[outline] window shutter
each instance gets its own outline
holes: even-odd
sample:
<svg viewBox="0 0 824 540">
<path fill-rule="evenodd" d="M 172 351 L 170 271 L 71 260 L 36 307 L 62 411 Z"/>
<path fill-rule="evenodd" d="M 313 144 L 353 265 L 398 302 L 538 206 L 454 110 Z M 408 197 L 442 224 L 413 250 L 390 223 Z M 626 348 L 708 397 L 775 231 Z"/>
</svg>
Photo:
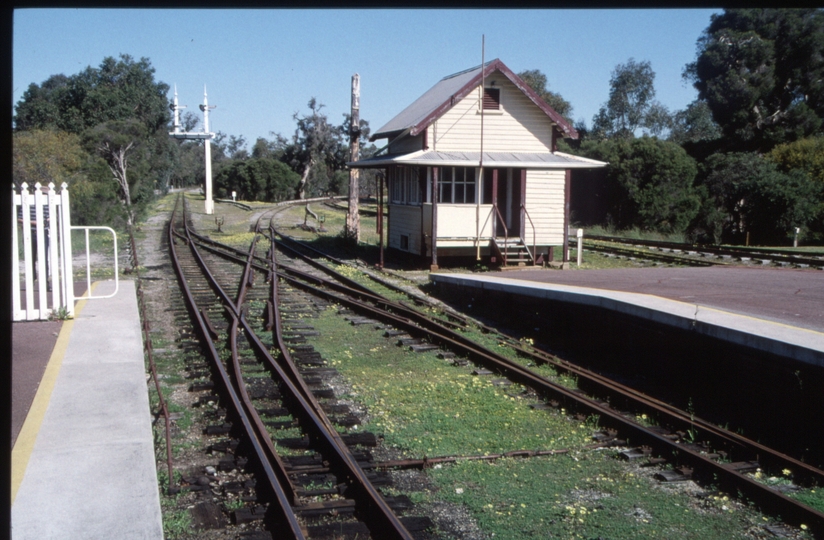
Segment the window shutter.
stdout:
<svg viewBox="0 0 824 540">
<path fill-rule="evenodd" d="M 500 110 L 500 89 L 494 88 L 484 88 L 483 109 L 486 110 Z"/>
</svg>

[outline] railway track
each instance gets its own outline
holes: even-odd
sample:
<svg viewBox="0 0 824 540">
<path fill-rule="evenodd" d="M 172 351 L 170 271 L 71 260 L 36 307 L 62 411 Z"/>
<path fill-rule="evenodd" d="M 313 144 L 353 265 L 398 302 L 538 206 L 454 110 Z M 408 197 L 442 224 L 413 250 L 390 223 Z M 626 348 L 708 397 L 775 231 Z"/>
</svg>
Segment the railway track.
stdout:
<svg viewBox="0 0 824 540">
<path fill-rule="evenodd" d="M 743 264 L 764 266 L 824 269 L 824 255 L 809 254 L 796 251 L 776 249 L 755 249 L 742 247 L 701 245 L 647 240 L 629 239 L 611 236 L 589 235 L 584 238 L 584 249 L 623 257 L 635 260 L 646 260 L 692 266 L 707 266 L 733 264 Z M 572 245 L 578 241 L 570 238 Z"/>
<path fill-rule="evenodd" d="M 309 350 L 299 347 L 300 358 L 294 358 L 281 331 L 279 293 L 272 276 L 272 266 L 253 265 L 257 243 L 264 235 L 256 234 L 242 267 L 239 261 L 202 252 L 189 233 L 184 212 L 176 212 L 170 222 L 169 243 L 175 268 L 204 347 L 208 352 L 215 383 L 201 385 L 216 391 L 229 421 L 213 427 L 214 434 L 232 433 L 241 441 L 255 465 L 245 464 L 258 477 L 255 487 L 268 503 L 248 510 L 264 517 L 281 538 L 415 538 L 390 506 L 403 510 L 411 506 L 407 499 L 383 497 L 372 483 L 380 481 L 379 474 L 366 475 L 364 464 L 372 459 L 363 446 L 374 442 L 374 436 L 363 434 L 343 438 L 325 409 L 338 410 L 332 403 L 321 404 L 317 394 L 328 395 L 321 386 L 323 375 Z M 249 310 L 265 306 L 267 325 L 275 329 L 274 345 L 280 349 L 276 360 L 247 317 Z M 297 310 L 306 315 L 304 300 L 284 301 L 293 315 Z M 428 526 L 413 517 L 405 520 L 423 530 Z M 257 280 L 264 281 L 269 277 L 269 287 L 250 287 Z"/>
<path fill-rule="evenodd" d="M 304 340 L 313 332 L 308 311 L 287 315 L 287 308 L 332 301 L 345 307 L 357 323 L 381 324 L 403 344 L 415 350 L 441 349 L 443 356 L 457 362 L 472 361 L 480 368 L 500 374 L 531 389 L 542 398 L 533 408 L 564 408 L 579 415 L 599 417 L 600 430 L 593 435 L 593 446 L 617 447 L 624 458 L 671 466 L 660 473 L 661 481 L 693 480 L 716 485 L 728 493 L 738 493 L 768 513 L 779 515 L 788 523 L 807 526 L 818 535 L 824 533 L 824 514 L 756 480 L 754 472 L 792 469 L 794 481 L 801 486 L 824 485 L 823 471 L 702 420 L 593 373 L 502 335 L 501 343 L 516 349 L 523 362 L 512 360 L 465 337 L 460 329 L 476 323 L 454 312 L 438 319 L 417 309 L 415 304 L 432 306 L 421 298 L 410 298 L 410 302 L 393 301 L 374 293 L 360 282 L 334 270 L 344 262 L 326 257 L 317 251 L 289 240 L 271 227 L 268 232 L 269 256 L 256 255 L 254 247 L 246 252 L 213 241 L 192 231 L 169 233 L 189 247 L 196 246 L 234 269 L 244 264 L 242 277 L 227 280 L 225 288 L 238 290 L 234 301 L 227 293 L 211 293 L 200 300 L 206 305 L 192 309 L 200 315 L 201 333 L 220 340 L 221 329 L 217 328 L 210 313 L 223 313 L 230 337 L 241 333 L 249 343 L 258 341 L 248 321 L 249 308 L 263 309 L 265 325 L 274 328 L 273 344 L 281 346 L 279 359 L 267 358 L 266 347 L 254 354 L 263 356 L 270 372 L 277 372 L 279 389 L 294 387 L 294 394 L 285 401 L 305 401 L 309 409 L 301 413 L 291 413 L 290 425 L 297 423 L 308 432 L 313 424 L 332 426 L 305 381 L 322 379 L 323 368 L 315 372 L 297 367 L 302 361 L 323 363 Z M 308 494 L 295 488 L 287 461 L 265 474 L 270 491 L 288 503 L 293 512 L 300 495 Z M 547 364 L 578 379 L 578 390 L 572 390 L 541 376 L 526 367 L 527 363 Z M 270 298 L 253 298 L 243 307 L 251 276 L 281 285 L 271 288 Z M 354 478 L 356 471 L 411 466 L 409 461 L 378 464 L 354 458 L 354 467 L 342 476 Z M 231 396 L 224 401 L 238 404 L 233 415 L 240 424 L 254 426 L 254 408 Z M 259 428 L 255 435 L 248 435 L 261 463 L 267 452 L 266 438 Z M 348 504 L 358 516 L 371 516 L 382 504 L 378 501 Z M 234 383 L 226 376 L 226 393 L 244 377 L 235 368 L 243 362 L 220 360 L 235 369 Z M 365 526 L 374 535 L 394 519 L 386 514 L 381 525 Z M 343 449 L 348 445 L 332 442 L 316 452 L 325 456 L 335 447 Z M 642 414 L 659 420 L 656 426 L 645 426 L 636 419 Z M 278 514 L 277 521 L 287 523 L 291 518 L 285 509 Z M 348 488 L 344 491 L 370 493 L 369 486 Z M 310 443 L 330 436 L 315 435 L 302 438 Z M 311 492 L 312 497 L 333 494 Z M 337 458 L 345 467 L 346 457 Z M 278 489 L 274 482 L 285 481 Z M 196 266 L 191 260 L 183 266 Z M 302 534 L 308 530 L 298 524 Z"/>
</svg>

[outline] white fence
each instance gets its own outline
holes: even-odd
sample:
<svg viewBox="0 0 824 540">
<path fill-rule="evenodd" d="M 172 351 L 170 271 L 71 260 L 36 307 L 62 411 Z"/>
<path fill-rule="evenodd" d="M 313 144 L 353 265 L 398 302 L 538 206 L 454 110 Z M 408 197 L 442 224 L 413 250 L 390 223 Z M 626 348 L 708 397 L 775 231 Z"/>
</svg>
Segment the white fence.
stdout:
<svg viewBox="0 0 824 540">
<path fill-rule="evenodd" d="M 13 187 L 12 208 L 12 249 L 13 321 L 44 320 L 55 314 L 62 317 L 74 317 L 74 284 L 72 262 L 71 231 L 75 229 L 86 230 L 87 288 L 87 298 L 107 298 L 116 294 L 118 289 L 117 252 L 116 233 L 108 227 L 72 227 L 70 219 L 69 193 L 67 184 L 63 182 L 59 194 L 52 182 L 47 186 L 36 183 L 32 194 L 24 182 L 19 189 Z M 91 275 L 88 232 L 91 228 L 109 230 L 114 237 L 114 260 L 115 292 L 105 296 L 90 296 L 91 286 Z"/>
</svg>

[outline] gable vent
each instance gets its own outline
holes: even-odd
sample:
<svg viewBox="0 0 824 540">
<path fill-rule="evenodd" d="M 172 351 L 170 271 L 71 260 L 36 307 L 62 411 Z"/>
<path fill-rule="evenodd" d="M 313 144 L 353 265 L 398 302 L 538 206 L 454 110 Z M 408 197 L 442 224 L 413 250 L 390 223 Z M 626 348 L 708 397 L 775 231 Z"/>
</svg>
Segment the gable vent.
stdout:
<svg viewBox="0 0 824 540">
<path fill-rule="evenodd" d="M 500 110 L 500 89 L 496 88 L 484 88 L 483 109 L 486 110 Z"/>
</svg>

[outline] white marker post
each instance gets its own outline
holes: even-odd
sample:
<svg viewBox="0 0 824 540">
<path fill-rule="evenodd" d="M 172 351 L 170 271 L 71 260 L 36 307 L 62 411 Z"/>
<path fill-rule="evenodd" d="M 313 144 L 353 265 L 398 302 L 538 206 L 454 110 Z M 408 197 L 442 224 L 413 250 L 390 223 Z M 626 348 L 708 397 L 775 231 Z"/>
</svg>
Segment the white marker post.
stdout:
<svg viewBox="0 0 824 540">
<path fill-rule="evenodd" d="M 582 263 L 583 241 L 583 229 L 579 228 L 576 233 L 577 241 L 577 266 L 580 267 Z"/>
<path fill-rule="evenodd" d="M 205 211 L 208 216 L 214 213 L 214 204 L 212 196 L 212 184 L 211 161 L 211 155 L 210 146 L 211 138 L 215 135 L 209 132 L 209 110 L 216 108 L 216 106 L 209 106 L 207 98 L 206 88 L 204 84 L 204 102 L 200 107 L 204 115 L 204 132 L 210 136 L 205 139 L 205 198 Z"/>
</svg>

